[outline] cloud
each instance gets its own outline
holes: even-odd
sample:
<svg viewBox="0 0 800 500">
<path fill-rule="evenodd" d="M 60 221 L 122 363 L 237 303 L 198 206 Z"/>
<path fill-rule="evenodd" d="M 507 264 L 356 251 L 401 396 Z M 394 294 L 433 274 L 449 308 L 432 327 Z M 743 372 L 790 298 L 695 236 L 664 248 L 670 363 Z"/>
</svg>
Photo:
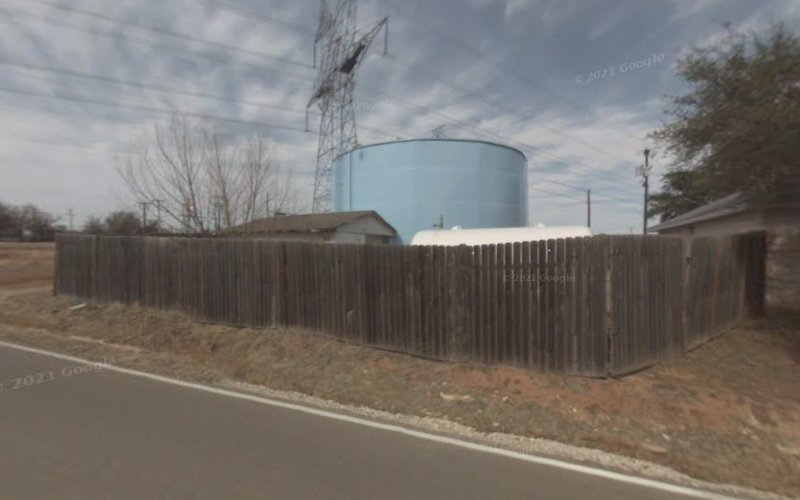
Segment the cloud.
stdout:
<svg viewBox="0 0 800 500">
<path fill-rule="evenodd" d="M 598 230 L 627 232 L 629 227 L 640 227 L 641 188 L 632 171 L 647 143 L 645 135 L 659 124 L 662 95 L 681 91 L 670 65 L 684 48 L 716 34 L 726 19 L 742 26 L 760 26 L 769 20 L 799 14 L 796 1 L 689 2 L 666 0 L 611 9 L 603 1 L 562 0 L 476 0 L 470 5 L 452 0 L 397 5 L 399 0 L 364 0 L 359 5 L 359 25 L 390 15 L 389 57 L 381 56 L 382 38 L 359 70 L 356 109 L 361 144 L 431 135 L 432 129 L 446 123 L 445 133 L 453 137 L 476 138 L 502 142 L 524 149 L 531 163 L 531 222 L 580 224 L 585 218 L 585 189 L 592 188 L 596 202 L 594 221 Z M 166 119 L 172 110 L 231 120 L 210 121 L 233 135 L 269 133 L 283 162 L 295 165 L 302 194 L 310 199 L 317 141 L 315 133 L 305 131 L 305 106 L 315 77 L 312 61 L 312 35 L 318 15 L 316 2 L 233 0 L 220 4 L 206 0 L 142 0 L 62 2 L 67 9 L 56 9 L 39 0 L 7 0 L 0 8 L 15 12 L 11 17 L 0 12 L 0 60 L 40 65 L 160 86 L 161 90 L 6 66 L 0 72 L 0 131 L 0 200 L 16 203 L 34 202 L 62 216 L 71 208 L 82 217 L 132 205 L 115 172 L 132 142 L 151 132 L 154 121 Z M 587 85 L 577 85 L 574 77 L 655 54 L 665 53 L 668 62 Z M 76 8 L 123 21 L 123 25 L 70 11 Z M 319 114 L 313 109 L 308 121 L 312 131 L 318 126 Z M 258 123 L 293 127 L 295 131 L 260 127 Z M 133 29 L 131 23 L 154 27 L 159 31 Z M 167 35 L 178 32 L 209 43 Z M 136 108 L 155 108 L 159 114 Z"/>
</svg>

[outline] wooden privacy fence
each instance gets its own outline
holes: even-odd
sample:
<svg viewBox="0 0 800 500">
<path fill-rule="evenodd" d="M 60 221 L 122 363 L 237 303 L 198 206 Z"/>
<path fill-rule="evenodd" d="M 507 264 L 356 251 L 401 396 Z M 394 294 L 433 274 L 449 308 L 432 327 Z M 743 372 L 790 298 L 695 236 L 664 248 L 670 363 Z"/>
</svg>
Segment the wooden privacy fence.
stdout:
<svg viewBox="0 0 800 500">
<path fill-rule="evenodd" d="M 688 241 L 673 236 L 604 236 L 497 245 L 442 247 L 368 246 L 219 239 L 115 237 L 60 235 L 57 239 L 55 292 L 104 301 L 115 301 L 183 311 L 208 321 L 247 326 L 289 325 L 322 331 L 351 341 L 438 359 L 511 364 L 556 372 L 594 376 L 618 375 L 642 368 L 670 354 L 683 351 L 705 341 L 750 312 L 758 312 L 763 300 L 764 240 L 762 235 Z"/>
</svg>

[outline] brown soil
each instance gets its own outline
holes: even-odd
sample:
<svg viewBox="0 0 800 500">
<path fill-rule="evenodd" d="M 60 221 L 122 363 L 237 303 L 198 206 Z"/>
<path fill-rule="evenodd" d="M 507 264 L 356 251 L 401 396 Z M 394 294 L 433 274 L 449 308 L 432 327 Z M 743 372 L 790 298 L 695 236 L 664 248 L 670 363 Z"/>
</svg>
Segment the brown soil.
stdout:
<svg viewBox="0 0 800 500">
<path fill-rule="evenodd" d="M 746 325 L 679 358 L 621 379 L 601 380 L 558 376 L 507 367 L 435 362 L 348 344 L 320 334 L 291 329 L 252 329 L 203 324 L 178 313 L 147 310 L 135 306 L 90 304 L 77 310 L 69 310 L 81 300 L 52 296 L 47 289 L 0 294 L 0 336 L 53 349 L 82 349 L 67 342 L 81 342 L 84 346 L 98 341 L 137 348 L 128 350 L 130 357 L 160 360 L 159 369 L 177 371 L 188 365 L 202 367 L 203 378 L 231 378 L 276 389 L 295 391 L 344 403 L 411 415 L 443 417 L 481 430 L 547 438 L 576 445 L 596 448 L 663 464 L 699 479 L 751 487 L 795 496 L 800 495 L 800 309 L 776 310 L 769 320 Z M 26 270 L 33 281 L 45 272 L 34 265 Z M 26 262 L 26 258 L 5 257 L 5 262 Z"/>
<path fill-rule="evenodd" d="M 20 243 L 0 242 L 0 290 L 27 288 L 34 286 L 49 286 L 53 279 L 54 243 Z"/>
</svg>

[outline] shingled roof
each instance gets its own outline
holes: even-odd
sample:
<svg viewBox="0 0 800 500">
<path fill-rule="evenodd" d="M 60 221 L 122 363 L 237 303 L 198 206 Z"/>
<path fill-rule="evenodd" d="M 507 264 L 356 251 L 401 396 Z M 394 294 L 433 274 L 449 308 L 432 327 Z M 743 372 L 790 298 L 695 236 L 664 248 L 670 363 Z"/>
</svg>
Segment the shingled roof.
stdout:
<svg viewBox="0 0 800 500">
<path fill-rule="evenodd" d="M 735 193 L 722 198 L 675 217 L 669 220 L 648 229 L 650 231 L 655 232 L 693 224 L 699 222 L 718 218 L 739 213 L 747 209 L 748 205 L 746 198 L 741 193 Z"/>
<path fill-rule="evenodd" d="M 761 197 L 747 196 L 741 193 L 735 193 L 716 200 L 650 228 L 649 231 L 656 232 L 691 225 L 696 223 L 720 218 L 740 213 L 750 209 L 761 207 L 777 207 L 800 206 L 800 182 L 789 182 L 776 187 L 769 193 L 769 197 Z"/>
<path fill-rule="evenodd" d="M 336 212 L 279 216 L 259 219 L 230 228 L 225 232 L 232 233 L 271 233 L 304 232 L 318 233 L 323 232 L 332 232 L 342 225 L 353 222 L 366 217 L 371 217 L 383 224 L 394 233 L 395 229 L 389 224 L 375 211 L 353 211 L 349 212 Z"/>
</svg>

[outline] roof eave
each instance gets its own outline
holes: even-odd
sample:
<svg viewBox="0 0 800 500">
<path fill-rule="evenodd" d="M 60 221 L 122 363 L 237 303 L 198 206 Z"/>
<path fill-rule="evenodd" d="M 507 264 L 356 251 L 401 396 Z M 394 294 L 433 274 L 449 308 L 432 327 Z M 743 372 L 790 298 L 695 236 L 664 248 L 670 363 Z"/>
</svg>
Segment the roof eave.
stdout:
<svg viewBox="0 0 800 500">
<path fill-rule="evenodd" d="M 656 232 L 690 226 L 700 223 L 704 223 L 736 215 L 737 215 L 752 208 L 744 206 L 739 208 L 722 213 L 710 214 L 705 217 L 700 217 L 693 219 L 677 221 L 670 220 L 652 227 L 648 228 L 648 232 Z"/>
</svg>

